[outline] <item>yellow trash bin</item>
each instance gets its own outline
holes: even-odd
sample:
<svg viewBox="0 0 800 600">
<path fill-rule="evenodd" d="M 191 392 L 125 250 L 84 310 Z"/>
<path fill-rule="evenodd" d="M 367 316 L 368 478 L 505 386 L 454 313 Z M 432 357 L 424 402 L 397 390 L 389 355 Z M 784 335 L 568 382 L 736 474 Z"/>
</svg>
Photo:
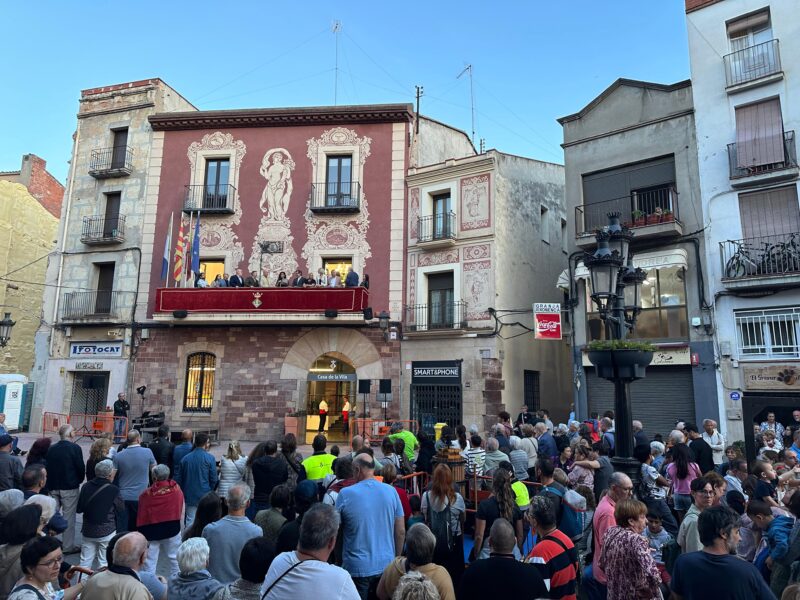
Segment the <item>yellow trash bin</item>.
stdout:
<svg viewBox="0 0 800 600">
<path fill-rule="evenodd" d="M 434 425 L 435 435 L 435 441 L 437 441 L 440 439 L 441 435 L 442 428 L 448 424 L 446 423 L 437 423 Z"/>
</svg>

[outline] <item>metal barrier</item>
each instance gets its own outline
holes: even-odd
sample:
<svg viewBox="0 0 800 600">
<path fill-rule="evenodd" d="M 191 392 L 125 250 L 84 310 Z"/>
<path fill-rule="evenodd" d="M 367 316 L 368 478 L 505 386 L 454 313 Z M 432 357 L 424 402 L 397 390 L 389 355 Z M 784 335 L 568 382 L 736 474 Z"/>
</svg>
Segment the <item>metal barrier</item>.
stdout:
<svg viewBox="0 0 800 600">
<path fill-rule="evenodd" d="M 398 423 L 402 423 L 405 429 L 410 431 L 416 435 L 419 429 L 419 425 L 417 421 L 413 420 L 389 419 L 373 419 L 359 418 L 350 420 L 349 442 L 352 447 L 352 438 L 356 435 L 360 435 L 364 437 L 364 445 L 378 445 L 385 436 L 389 435 L 391 424 Z"/>
<path fill-rule="evenodd" d="M 45 435 L 49 433 L 57 433 L 61 426 L 69 423 L 69 415 L 65 414 L 48 412 L 44 412 L 42 419 L 42 434 Z"/>
<path fill-rule="evenodd" d="M 421 496 L 427 487 L 430 477 L 429 473 L 423 472 L 417 472 L 397 478 L 397 483 L 410 495 L 416 495 Z"/>
<path fill-rule="evenodd" d="M 73 426 L 77 438 L 86 437 L 100 437 L 108 433 L 114 434 L 116 438 L 126 438 L 129 425 L 127 417 L 115 417 L 113 413 L 107 412 L 95 414 L 73 414 L 49 413 L 45 412 L 43 416 L 42 434 L 57 433 L 62 425 L 69 424 Z"/>
</svg>

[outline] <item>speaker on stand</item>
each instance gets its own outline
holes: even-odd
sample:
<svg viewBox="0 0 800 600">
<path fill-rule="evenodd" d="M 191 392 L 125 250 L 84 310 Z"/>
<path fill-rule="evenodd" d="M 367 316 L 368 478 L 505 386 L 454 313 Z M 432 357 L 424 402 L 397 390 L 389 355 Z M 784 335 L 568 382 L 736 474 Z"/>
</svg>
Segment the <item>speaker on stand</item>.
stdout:
<svg viewBox="0 0 800 600">
<path fill-rule="evenodd" d="M 384 410 L 384 421 L 388 421 L 388 403 L 386 399 L 386 394 L 391 394 L 391 379 L 380 379 L 379 382 L 379 393 L 383 395 L 382 402 Z"/>
<path fill-rule="evenodd" d="M 370 393 L 371 389 L 371 380 L 367 379 L 358 379 L 358 393 L 362 395 L 362 402 L 364 407 L 368 410 L 368 397 Z M 355 432 L 358 436 L 359 433 L 357 425 L 356 424 Z M 358 419 L 358 413 L 356 409 L 355 414 Z"/>
</svg>

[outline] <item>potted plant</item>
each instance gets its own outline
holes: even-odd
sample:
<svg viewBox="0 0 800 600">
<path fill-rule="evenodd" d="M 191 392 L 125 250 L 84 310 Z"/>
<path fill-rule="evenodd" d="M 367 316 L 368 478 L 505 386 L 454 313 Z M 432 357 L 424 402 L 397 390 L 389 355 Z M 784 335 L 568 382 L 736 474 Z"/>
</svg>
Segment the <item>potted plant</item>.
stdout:
<svg viewBox="0 0 800 600">
<path fill-rule="evenodd" d="M 611 379 L 623 378 L 633 380 L 645 377 L 645 368 L 651 363 L 656 346 L 646 342 L 625 340 L 597 340 L 590 343 L 587 347 L 587 353 L 590 361 L 596 368 L 597 375 L 602 378 Z"/>
<path fill-rule="evenodd" d="M 646 224 L 645 213 L 639 209 L 632 211 L 633 225 L 636 227 L 643 226 Z"/>
<path fill-rule="evenodd" d="M 660 207 L 656 207 L 653 212 L 647 216 L 647 224 L 656 224 L 661 222 L 662 217 L 663 213 L 663 209 Z"/>
<path fill-rule="evenodd" d="M 664 209 L 662 215 L 662 222 L 670 222 L 675 221 L 675 219 L 674 215 L 671 210 L 667 209 Z"/>
<path fill-rule="evenodd" d="M 284 434 L 293 433 L 300 442 L 298 443 L 304 443 L 306 432 L 306 421 L 307 413 L 304 409 L 286 414 L 284 418 Z"/>
</svg>

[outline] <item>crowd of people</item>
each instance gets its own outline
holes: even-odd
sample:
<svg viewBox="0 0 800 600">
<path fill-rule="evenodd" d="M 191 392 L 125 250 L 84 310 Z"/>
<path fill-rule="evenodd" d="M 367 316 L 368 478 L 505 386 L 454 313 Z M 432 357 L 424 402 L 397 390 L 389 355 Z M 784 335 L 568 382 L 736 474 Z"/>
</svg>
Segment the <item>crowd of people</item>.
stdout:
<svg viewBox="0 0 800 600">
<path fill-rule="evenodd" d="M 344 279 L 338 270 L 329 271 L 323 268 L 318 269 L 317 273 L 309 272 L 305 275 L 299 268 L 289 276 L 283 271 L 279 272 L 277 277 L 273 276 L 266 267 L 260 275 L 257 271 L 251 271 L 248 275 L 244 275 L 242 268 L 237 268 L 234 274 L 229 277 L 227 273 L 217 274 L 211 283 L 207 280 L 205 272 L 201 271 L 195 274 L 194 287 L 199 288 L 211 287 L 215 288 L 260 287 L 293 287 L 297 288 L 316 287 L 325 287 L 334 288 L 347 287 L 351 288 L 360 287 L 369 288 L 369 275 L 365 274 L 362 281 L 352 267 L 348 267 Z"/>
<path fill-rule="evenodd" d="M 107 437 L 96 439 L 85 462 L 71 425 L 61 426 L 57 442 L 44 437 L 31 444 L 24 467 L 7 432 L 0 439 L 0 600 L 111 599 L 289 599 L 319 597 L 337 599 L 474 599 L 492 597 L 591 599 L 800 598 L 800 472 L 796 446 L 800 425 L 783 427 L 771 415 L 759 429 L 763 438 L 780 438 L 785 448 L 775 451 L 766 442 L 752 463 L 744 459 L 740 446 L 728 445 L 711 419 L 701 426 L 680 421 L 666 437 L 648 435 L 640 421 L 633 422 L 635 477 L 614 470 L 616 430 L 613 412 L 555 426 L 546 411 L 529 412 L 525 406 L 515 422 L 504 411 L 488 432 L 473 426 L 444 427 L 438 440 L 394 422 L 377 452 L 361 435 L 352 436 L 350 448 L 329 447 L 325 435 L 316 435 L 310 456 L 301 457 L 294 434 L 262 442 L 246 455 L 237 441 L 229 442 L 219 463 L 210 453 L 207 434 L 184 429 L 179 445 L 172 443 L 168 426 L 159 427 L 155 440 L 144 446 L 136 429 L 116 448 Z M 80 552 L 79 565 L 90 577 L 71 576 L 64 556 Z M 82 514 L 80 545 L 76 544 L 76 514 Z M 785 435 L 794 436 L 791 447 L 785 446 Z"/>
</svg>

